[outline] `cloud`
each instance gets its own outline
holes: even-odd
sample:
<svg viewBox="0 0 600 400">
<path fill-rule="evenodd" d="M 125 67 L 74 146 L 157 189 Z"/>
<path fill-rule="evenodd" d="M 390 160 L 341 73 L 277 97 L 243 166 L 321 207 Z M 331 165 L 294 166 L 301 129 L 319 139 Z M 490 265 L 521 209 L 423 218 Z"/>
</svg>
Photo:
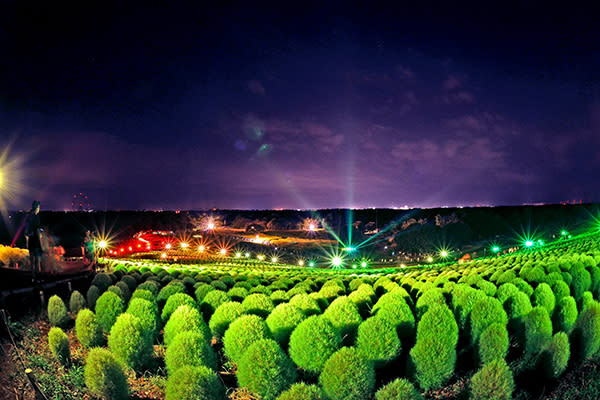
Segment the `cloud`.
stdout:
<svg viewBox="0 0 600 400">
<path fill-rule="evenodd" d="M 413 72 L 410 68 L 400 65 L 396 66 L 396 70 L 399 76 L 403 79 L 412 80 L 415 76 Z"/>
<path fill-rule="evenodd" d="M 279 144 L 279 148 L 290 150 L 306 149 L 315 150 L 327 153 L 332 152 L 338 148 L 344 142 L 344 136 L 336 132 L 324 124 L 312 121 L 298 121 L 275 119 L 264 120 L 265 130 L 270 139 Z"/>
<path fill-rule="evenodd" d="M 450 75 L 443 83 L 443 89 L 449 91 L 447 90 L 452 90 L 457 89 L 462 86 L 462 82 L 456 76 Z"/>
<path fill-rule="evenodd" d="M 264 87 L 260 81 L 256 80 L 251 80 L 247 82 L 247 86 L 250 91 L 251 92 L 256 95 L 262 96 L 266 96 L 266 91 Z"/>
</svg>

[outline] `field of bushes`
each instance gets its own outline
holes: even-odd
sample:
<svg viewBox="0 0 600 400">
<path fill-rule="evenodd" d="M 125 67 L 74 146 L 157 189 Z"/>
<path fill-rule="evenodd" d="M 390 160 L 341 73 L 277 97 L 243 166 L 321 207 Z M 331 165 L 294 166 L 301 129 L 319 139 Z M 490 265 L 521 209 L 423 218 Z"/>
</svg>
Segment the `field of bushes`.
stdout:
<svg viewBox="0 0 600 400">
<path fill-rule="evenodd" d="M 228 263 L 196 266 L 140 261 L 112 260 L 105 273 L 98 273 L 86 293 L 72 292 L 70 298 L 50 297 L 47 316 L 52 326 L 46 339 L 51 352 L 67 371 L 71 368 L 73 348 L 84 358 L 83 373 L 87 394 L 105 399 L 145 398 L 131 385 L 137 378 L 157 377 L 159 396 L 171 400 L 202 399 L 327 399 L 334 400 L 450 398 L 494 399 L 537 398 L 555 386 L 563 374 L 597 358 L 600 348 L 600 237 L 591 234 L 559 245 L 464 263 L 384 270 L 334 270 Z"/>
</svg>

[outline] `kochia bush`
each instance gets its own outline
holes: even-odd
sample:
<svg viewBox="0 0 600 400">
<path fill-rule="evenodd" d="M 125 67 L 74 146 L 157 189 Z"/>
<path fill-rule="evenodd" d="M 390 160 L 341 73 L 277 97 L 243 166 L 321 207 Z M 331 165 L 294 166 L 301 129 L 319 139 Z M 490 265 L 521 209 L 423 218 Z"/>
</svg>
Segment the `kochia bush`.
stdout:
<svg viewBox="0 0 600 400">
<path fill-rule="evenodd" d="M 68 312 L 66 307 L 62 299 L 58 295 L 54 295 L 49 298 L 47 309 L 48 318 L 52 326 L 65 327 L 69 320 Z"/>
<path fill-rule="evenodd" d="M 400 354 L 402 347 L 394 325 L 386 319 L 376 316 L 367 319 L 359 325 L 356 343 L 356 347 L 359 353 L 363 358 L 372 362 L 376 368 L 380 368 L 394 359 Z"/>
<path fill-rule="evenodd" d="M 557 332 L 552 338 L 548 346 L 544 349 L 539 358 L 536 367 L 538 370 L 542 371 L 546 379 L 556 379 L 565 371 L 570 357 L 570 345 L 568 335 L 564 332 Z"/>
<path fill-rule="evenodd" d="M 86 299 L 84 297 L 79 291 L 75 290 L 71 294 L 69 302 L 69 308 L 72 314 L 76 316 L 79 311 L 87 307 Z"/>
<path fill-rule="evenodd" d="M 57 360 L 63 365 L 69 365 L 71 357 L 69 344 L 69 340 L 66 334 L 58 327 L 52 327 L 48 334 L 48 341 L 49 347 L 52 353 Z"/>
<path fill-rule="evenodd" d="M 577 359 L 587 359 L 591 358 L 597 354 L 600 348 L 600 303 L 594 302 L 586 307 L 580 314 L 578 317 L 572 332 L 572 340 L 573 346 L 572 351 Z"/>
<path fill-rule="evenodd" d="M 450 378 L 454 371 L 456 359 L 456 346 L 458 339 L 458 326 L 451 311 L 445 306 L 436 304 L 430 306 L 417 326 L 417 334 L 416 343 L 410 352 L 410 365 L 419 384 L 424 390 L 439 388 Z"/>
<path fill-rule="evenodd" d="M 375 400 L 423 400 L 423 398 L 410 381 L 403 379 L 398 378 L 384 386 L 378 390 L 375 394 Z"/>
<path fill-rule="evenodd" d="M 78 313 L 75 324 L 76 335 L 83 348 L 88 348 L 100 346 L 104 343 L 105 339 L 102 331 L 102 327 L 98 324 L 95 314 L 89 309 L 83 309 Z"/>
<path fill-rule="evenodd" d="M 351 341 L 355 337 L 358 326 L 361 322 L 362 318 L 355 304 L 346 296 L 340 296 L 333 301 L 325 311 L 323 314 L 323 318 L 328 319 L 339 332 L 342 337 L 348 335 Z"/>
<path fill-rule="evenodd" d="M 197 366 L 206 366 L 216 371 L 217 365 L 217 358 L 206 337 L 197 331 L 184 331 L 176 336 L 172 343 L 168 346 L 165 357 L 165 365 L 170 376 L 180 368 L 186 365 Z"/>
<path fill-rule="evenodd" d="M 158 312 L 156 304 L 147 300 L 140 298 L 133 298 L 130 302 L 126 311 L 128 313 L 133 315 L 139 319 L 145 331 L 150 335 L 153 340 L 158 336 L 160 326 L 160 322 L 158 316 Z"/>
<path fill-rule="evenodd" d="M 263 319 L 256 315 L 243 315 L 232 322 L 226 331 L 223 340 L 225 355 L 232 361 L 237 364 L 240 360 L 245 352 L 252 343 L 264 339 L 270 339 L 272 336 L 266 323 Z"/>
<path fill-rule="evenodd" d="M 541 306 L 547 309 L 549 315 L 552 315 L 556 303 L 555 296 L 552 290 L 548 284 L 544 283 L 540 283 L 534 291 L 533 296 L 533 306 Z"/>
<path fill-rule="evenodd" d="M 509 343 L 508 331 L 506 325 L 501 323 L 493 323 L 486 328 L 481 334 L 479 342 L 479 359 L 483 365 L 497 358 L 505 358 L 508 351 Z"/>
<path fill-rule="evenodd" d="M 296 380 L 296 370 L 294 365 L 290 359 L 275 341 L 271 339 L 264 339 L 255 342 L 245 351 L 238 364 L 237 377 L 240 386 L 248 389 L 253 393 L 257 393 L 263 400 L 273 400 L 284 390 L 290 387 L 292 383 Z"/>
<path fill-rule="evenodd" d="M 577 305 L 575 299 L 571 296 L 565 296 L 560 299 L 556 308 L 556 310 L 553 316 L 554 322 L 554 326 L 555 330 L 564 331 L 562 332 L 570 333 L 577 319 L 578 315 Z"/>
<path fill-rule="evenodd" d="M 277 398 L 277 400 L 323 400 L 321 389 L 316 385 L 309 385 L 302 382 L 293 384 L 290 388 L 281 393 Z"/>
<path fill-rule="evenodd" d="M 208 292 L 200 303 L 200 307 L 203 314 L 206 320 L 210 320 L 210 318 L 218 306 L 230 300 L 228 295 L 224 291 L 218 290 L 213 290 Z"/>
<path fill-rule="evenodd" d="M 496 359 L 483 365 L 481 369 L 472 376 L 470 388 L 470 398 L 473 400 L 511 400 L 514 387 L 514 380 L 511 370 L 503 359 Z"/>
<path fill-rule="evenodd" d="M 99 323 L 101 325 L 105 332 L 109 332 L 118 317 L 124 310 L 124 304 L 121 298 L 113 292 L 107 291 L 101 295 L 96 304 L 96 316 Z"/>
<path fill-rule="evenodd" d="M 129 388 L 125 374 L 121 365 L 109 350 L 102 348 L 92 348 L 87 356 L 84 369 L 85 383 L 92 394 L 103 399 L 110 400 L 124 400 L 129 398 Z"/>
<path fill-rule="evenodd" d="M 241 303 L 234 301 L 230 301 L 222 304 L 218 307 L 212 315 L 209 321 L 209 327 L 212 335 L 218 338 L 221 338 L 231 323 L 245 313 L 241 304 Z"/>
<path fill-rule="evenodd" d="M 330 399 L 359 400 L 368 399 L 372 398 L 375 384 L 375 373 L 372 364 L 364 359 L 355 348 L 348 347 L 344 347 L 333 354 L 325 363 L 319 378 L 319 382 L 326 397 Z"/>
<path fill-rule="evenodd" d="M 395 326 L 398 334 L 401 338 L 408 338 L 413 337 L 415 330 L 415 317 L 410 307 L 402 296 L 397 293 L 386 293 L 380 297 L 371 312 L 378 317 L 387 320 Z"/>
<path fill-rule="evenodd" d="M 182 305 L 177 308 L 173 314 L 172 314 L 164 328 L 163 340 L 165 345 L 169 346 L 172 340 L 180 333 L 186 331 L 196 331 L 204 335 L 207 339 L 210 338 L 210 332 L 199 311 L 195 308 L 190 307 L 186 305 Z"/>
<path fill-rule="evenodd" d="M 288 303 L 284 303 L 275 307 L 266 320 L 267 325 L 272 333 L 275 340 L 279 343 L 284 346 L 288 345 L 290 335 L 299 323 L 306 318 L 305 314 L 297 307 Z"/>
<path fill-rule="evenodd" d="M 138 318 L 125 312 L 118 317 L 110 332 L 108 343 L 109 348 L 116 358 L 123 362 L 123 363 L 137 372 L 142 372 L 144 368 L 148 365 L 153 353 L 152 339 Z"/>
<path fill-rule="evenodd" d="M 244 309 L 245 313 L 250 314 L 254 314 L 264 318 L 266 318 L 273 309 L 274 307 L 273 301 L 266 294 L 258 293 L 248 295 L 241 303 Z"/>
<path fill-rule="evenodd" d="M 473 344 L 478 343 L 480 334 L 489 326 L 494 323 L 499 323 L 506 326 L 508 320 L 507 315 L 503 308 L 501 303 L 495 298 L 491 297 L 485 297 L 480 300 L 474 305 L 470 315 L 471 327 L 471 339 Z"/>
<path fill-rule="evenodd" d="M 291 359 L 302 369 L 312 374 L 316 374 L 320 373 L 327 359 L 337 350 L 341 347 L 342 341 L 339 331 L 334 328 L 330 321 L 320 316 L 312 316 L 301 322 L 290 335 L 289 352 Z"/>
<path fill-rule="evenodd" d="M 322 313 L 321 310 L 316 300 L 312 298 L 307 294 L 300 293 L 302 294 L 297 294 L 290 299 L 289 304 L 295 305 L 297 307 L 307 316 L 313 315 Z"/>
<path fill-rule="evenodd" d="M 203 366 L 192 366 L 188 365 L 180 368 L 169 377 L 166 384 L 165 395 L 165 400 L 221 400 L 225 399 L 225 389 L 215 372 L 208 368 Z"/>
<path fill-rule="evenodd" d="M 99 289 L 95 285 L 91 285 L 88 290 L 86 294 L 87 303 L 89 307 L 91 310 L 95 310 L 95 306 L 98 299 L 100 295 L 100 293 Z"/>
<path fill-rule="evenodd" d="M 539 354 L 543 350 L 550 340 L 552 336 L 552 324 L 547 311 L 544 307 L 539 306 L 534 308 L 524 317 L 525 339 L 525 351 L 527 355 L 532 356 Z"/>
<path fill-rule="evenodd" d="M 179 306 L 183 305 L 187 305 L 194 308 L 197 307 L 195 300 L 190 296 L 184 293 L 176 293 L 168 297 L 162 310 L 161 317 L 163 323 L 166 323 L 171 315 Z"/>
</svg>

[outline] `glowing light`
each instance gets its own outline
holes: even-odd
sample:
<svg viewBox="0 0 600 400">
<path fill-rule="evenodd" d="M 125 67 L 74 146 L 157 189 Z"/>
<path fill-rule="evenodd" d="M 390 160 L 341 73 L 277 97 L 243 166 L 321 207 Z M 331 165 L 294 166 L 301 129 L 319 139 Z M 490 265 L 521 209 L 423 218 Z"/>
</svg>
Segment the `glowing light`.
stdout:
<svg viewBox="0 0 600 400">
<path fill-rule="evenodd" d="M 344 251 L 349 252 L 353 252 L 357 250 L 355 247 L 349 246 L 348 247 L 344 247 L 343 250 Z"/>
<path fill-rule="evenodd" d="M 207 225 L 208 230 L 212 230 L 216 227 L 215 226 L 214 222 L 209 222 Z"/>
<path fill-rule="evenodd" d="M 315 266 L 315 263 L 311 261 L 310 263 L 309 261 L 309 267 L 311 267 L 311 268 Z"/>
<path fill-rule="evenodd" d="M 242 256 L 240 252 L 237 252 L 235 255 L 236 258 L 241 258 L 241 256 Z"/>
<path fill-rule="evenodd" d="M 277 263 L 278 259 L 277 257 L 272 257 L 271 260 L 273 263 Z"/>
<path fill-rule="evenodd" d="M 102 249 L 105 249 L 108 245 L 107 241 L 106 240 L 102 240 L 98 242 L 98 247 Z"/>
<path fill-rule="evenodd" d="M 172 246 L 171 243 L 167 243 L 165 246 L 165 249 L 169 250 L 169 248 L 170 250 Z"/>
<path fill-rule="evenodd" d="M 309 224 L 308 230 L 312 232 L 314 232 L 316 230 L 316 226 L 313 224 Z M 1 176 L 0 174 L 0 178 L 1 180 Z M 1 185 L 1 181 L 0 179 L 0 183 Z"/>
<path fill-rule="evenodd" d="M 428 258 L 427 256 L 427 262 L 429 262 L 429 263 L 433 262 L 433 257 L 429 256 Z"/>
<path fill-rule="evenodd" d="M 227 251 L 227 249 L 223 248 L 221 248 L 219 252 L 220 252 L 221 255 L 226 255 Z"/>
<path fill-rule="evenodd" d="M 402 268 L 406 268 L 406 265 L 404 264 L 400 264 L 401 269 Z"/>
<path fill-rule="evenodd" d="M 339 268 L 343 263 L 343 259 L 339 256 L 335 256 L 331 259 L 331 263 L 334 267 Z"/>
<path fill-rule="evenodd" d="M 167 257 L 167 255 L 164 251 L 161 255 L 161 259 L 162 257 L 163 259 Z"/>
<path fill-rule="evenodd" d="M 567 236 L 568 234 L 569 233 L 565 230 L 562 230 L 561 233 L 562 236 Z"/>
<path fill-rule="evenodd" d="M 361 263 L 361 267 L 364 268 L 366 268 L 368 265 L 366 261 L 362 261 Z"/>
<path fill-rule="evenodd" d="M 182 249 L 185 249 L 189 247 L 187 246 L 189 246 L 187 242 L 182 242 L 180 245 Z"/>
<path fill-rule="evenodd" d="M 298 263 L 299 266 L 303 266 L 304 265 L 304 261 L 303 260 L 299 260 Z"/>
<path fill-rule="evenodd" d="M 257 259 L 261 261 L 263 261 L 265 258 L 265 256 L 261 254 L 259 254 L 258 256 L 257 254 Z"/>
<path fill-rule="evenodd" d="M 128 248 L 129 251 L 132 251 L 132 247 L 130 245 Z"/>
<path fill-rule="evenodd" d="M 543 246 L 544 245 L 544 241 L 542 240 L 538 240 L 538 245 Z"/>
<path fill-rule="evenodd" d="M 204 252 L 205 251 L 205 247 L 204 245 L 200 245 L 198 248 L 199 253 L 200 252 Z"/>
<path fill-rule="evenodd" d="M 493 246 L 491 249 L 492 252 L 494 253 L 498 253 L 500 251 L 500 247 L 498 246 Z"/>
<path fill-rule="evenodd" d="M 534 244 L 535 243 L 531 240 L 526 240 L 525 243 L 524 243 L 526 247 L 532 247 Z"/>
<path fill-rule="evenodd" d="M 246 258 L 249 258 L 251 256 L 249 252 L 246 252 L 245 255 Z"/>
<path fill-rule="evenodd" d="M 0 171 L 0 187 L 1 189 L 4 182 L 4 176 L 2 171 Z"/>
<path fill-rule="evenodd" d="M 443 250 L 440 252 L 440 256 L 443 258 L 444 258 L 448 257 L 449 253 L 447 252 L 449 251 Z"/>
</svg>

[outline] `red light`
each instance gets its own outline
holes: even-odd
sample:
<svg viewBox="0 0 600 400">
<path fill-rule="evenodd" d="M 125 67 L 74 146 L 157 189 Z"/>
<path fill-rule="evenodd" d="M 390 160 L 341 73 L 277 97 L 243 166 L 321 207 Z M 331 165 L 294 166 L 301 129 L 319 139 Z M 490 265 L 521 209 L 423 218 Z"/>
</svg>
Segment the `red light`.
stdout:
<svg viewBox="0 0 600 400">
<path fill-rule="evenodd" d="M 139 244 L 136 246 L 139 248 L 141 248 L 141 245 Z"/>
<path fill-rule="evenodd" d="M 122 252 L 125 250 L 122 248 L 119 250 Z"/>
<path fill-rule="evenodd" d="M 131 251 L 132 249 L 131 245 L 129 248 L 128 246 L 128 250 Z"/>
</svg>

